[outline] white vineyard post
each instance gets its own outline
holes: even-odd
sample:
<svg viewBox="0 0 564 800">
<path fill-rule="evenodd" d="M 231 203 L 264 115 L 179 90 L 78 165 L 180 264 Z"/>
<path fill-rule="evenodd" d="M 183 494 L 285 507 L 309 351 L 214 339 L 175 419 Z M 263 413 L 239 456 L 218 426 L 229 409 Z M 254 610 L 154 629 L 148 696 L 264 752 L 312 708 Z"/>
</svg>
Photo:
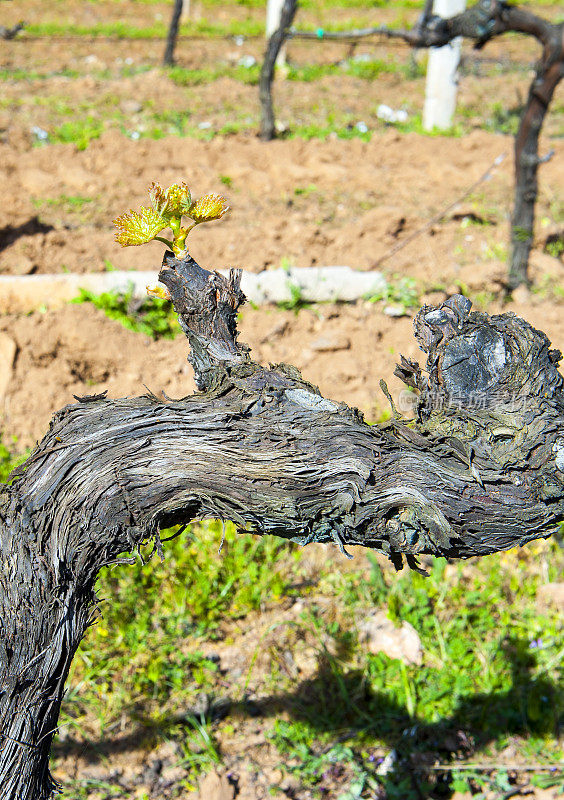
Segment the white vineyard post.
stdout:
<svg viewBox="0 0 564 800">
<path fill-rule="evenodd" d="M 280 18 L 284 0 L 267 0 L 266 25 L 266 35 L 267 41 L 271 36 L 277 30 L 280 24 Z M 276 61 L 276 66 L 283 66 L 286 62 L 286 49 L 284 44 L 281 48 Z"/>
<path fill-rule="evenodd" d="M 450 44 L 440 48 L 430 48 L 427 71 L 426 90 L 423 118 L 423 129 L 428 130 L 435 128 L 444 130 L 451 127 L 456 106 L 457 86 L 457 72 L 460 58 L 461 44 L 461 39 L 457 38 Z M 433 13 L 444 18 L 451 17 L 464 11 L 466 4 L 466 0 L 434 0 Z"/>
</svg>

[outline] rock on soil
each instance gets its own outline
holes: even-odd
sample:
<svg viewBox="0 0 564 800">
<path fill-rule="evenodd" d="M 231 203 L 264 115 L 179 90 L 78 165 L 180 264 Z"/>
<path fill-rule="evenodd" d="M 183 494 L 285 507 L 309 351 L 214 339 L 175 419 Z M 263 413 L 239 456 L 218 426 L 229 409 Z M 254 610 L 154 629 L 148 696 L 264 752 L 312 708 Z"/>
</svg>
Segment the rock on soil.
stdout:
<svg viewBox="0 0 564 800">
<path fill-rule="evenodd" d="M 359 642 L 367 647 L 368 651 L 372 653 L 382 652 L 390 658 L 402 660 L 406 664 L 422 665 L 423 653 L 420 637 L 414 627 L 408 621 L 402 621 L 400 625 L 396 625 L 393 621 L 389 619 L 385 611 L 378 611 L 360 623 L 358 627 L 359 631 Z"/>
</svg>

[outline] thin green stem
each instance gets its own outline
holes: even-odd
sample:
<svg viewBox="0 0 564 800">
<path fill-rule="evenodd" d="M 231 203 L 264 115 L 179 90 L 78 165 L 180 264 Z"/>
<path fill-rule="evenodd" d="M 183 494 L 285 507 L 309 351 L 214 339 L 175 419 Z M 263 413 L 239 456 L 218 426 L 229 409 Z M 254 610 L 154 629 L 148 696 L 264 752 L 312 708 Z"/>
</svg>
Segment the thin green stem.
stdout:
<svg viewBox="0 0 564 800">
<path fill-rule="evenodd" d="M 172 251 L 173 248 L 173 242 L 168 239 L 159 236 L 155 236 L 153 240 L 159 241 L 163 243 L 168 246 Z"/>
</svg>

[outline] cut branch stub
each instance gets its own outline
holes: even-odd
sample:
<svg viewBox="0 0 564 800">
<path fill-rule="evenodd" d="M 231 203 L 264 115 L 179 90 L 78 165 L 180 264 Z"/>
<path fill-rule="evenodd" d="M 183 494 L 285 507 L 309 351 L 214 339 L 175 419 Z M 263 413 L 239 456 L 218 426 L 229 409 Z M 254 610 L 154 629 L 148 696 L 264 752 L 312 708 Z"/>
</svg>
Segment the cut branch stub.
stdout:
<svg viewBox="0 0 564 800">
<path fill-rule="evenodd" d="M 209 391 L 217 387 L 223 373 L 219 366 L 229 371 L 229 366 L 249 361 L 248 348 L 237 343 L 236 313 L 246 299 L 240 288 L 241 270 L 231 270 L 228 279 L 216 272 L 211 273 L 203 269 L 189 256 L 184 259 L 177 259 L 172 252 L 166 251 L 158 279 L 168 288 L 181 326 L 189 340 L 191 348 L 189 360 L 194 369 L 196 384 L 199 390 Z"/>
<path fill-rule="evenodd" d="M 416 387 L 424 389 L 420 408 L 425 407 L 427 413 L 450 406 L 458 410 L 463 406 L 468 413 L 477 405 L 481 409 L 492 409 L 506 402 L 515 402 L 518 397 L 523 405 L 537 404 L 540 398 L 547 398 L 563 407 L 563 379 L 557 367 L 562 355 L 559 350 L 551 350 L 549 338 L 518 317 L 510 314 L 494 316 L 474 312 L 470 314 L 471 302 L 466 298 L 456 294 L 438 308 L 423 308 L 418 314 L 414 324 L 416 337 L 423 351 L 428 354 L 427 365 L 429 377 L 425 385 Z M 402 366 L 397 373 L 402 377 Z"/>
</svg>

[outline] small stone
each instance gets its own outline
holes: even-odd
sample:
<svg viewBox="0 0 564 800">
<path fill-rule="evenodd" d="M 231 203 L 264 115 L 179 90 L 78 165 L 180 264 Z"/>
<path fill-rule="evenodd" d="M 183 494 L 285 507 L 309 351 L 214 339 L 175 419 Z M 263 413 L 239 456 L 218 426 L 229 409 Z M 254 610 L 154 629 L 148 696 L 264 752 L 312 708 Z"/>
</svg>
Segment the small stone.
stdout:
<svg viewBox="0 0 564 800">
<path fill-rule="evenodd" d="M 280 789 L 289 796 L 293 796 L 296 792 L 300 790 L 302 787 L 300 780 L 294 774 L 289 774 L 284 776 L 283 780 L 280 784 Z"/>
<path fill-rule="evenodd" d="M 332 352 L 342 350 L 346 350 L 350 348 L 350 339 L 342 333 L 329 333 L 318 338 L 312 342 L 309 345 L 312 350 L 319 352 Z"/>
<path fill-rule="evenodd" d="M 138 101 L 130 98 L 126 98 L 121 101 L 119 105 L 120 109 L 123 114 L 128 115 L 139 113 L 143 108 L 142 104 Z"/>
<path fill-rule="evenodd" d="M 22 253 L 14 253 L 14 255 L 10 257 L 8 261 L 11 275 L 24 275 L 31 274 L 35 268 L 35 264 L 29 257 Z"/>
<path fill-rule="evenodd" d="M 512 291 L 512 298 L 514 303 L 518 306 L 529 305 L 531 301 L 531 294 L 527 286 L 523 284 Z"/>
<path fill-rule="evenodd" d="M 386 756 L 382 762 L 377 768 L 376 773 L 381 776 L 385 776 L 393 772 L 397 763 L 398 759 L 397 751 L 393 748 Z"/>
<path fill-rule="evenodd" d="M 399 318 L 404 316 L 408 316 L 406 309 L 403 305 L 389 305 L 384 308 L 384 314 L 390 317 L 395 318 Z"/>
<path fill-rule="evenodd" d="M 32 126 L 31 132 L 35 139 L 40 142 L 45 142 L 49 140 L 49 135 L 47 131 L 38 126 Z"/>
<path fill-rule="evenodd" d="M 284 776 L 282 770 L 279 768 L 266 768 L 264 771 L 265 776 L 270 784 L 274 786 L 281 784 Z"/>
<path fill-rule="evenodd" d="M 4 398 L 12 376 L 14 360 L 16 355 L 17 349 L 16 343 L 5 333 L 0 332 L 0 401 Z"/>
<path fill-rule="evenodd" d="M 537 603 L 540 605 L 551 605 L 555 607 L 560 611 L 564 611 L 564 582 L 550 582 L 539 587 L 536 596 Z"/>
<path fill-rule="evenodd" d="M 359 641 L 365 643 L 370 653 L 384 652 L 388 657 L 401 660 L 407 664 L 421 665 L 423 653 L 420 637 L 412 625 L 406 621 L 402 622 L 400 627 L 396 627 L 393 622 L 389 619 L 384 611 L 378 611 L 372 616 L 367 618 L 359 626 Z"/>
<path fill-rule="evenodd" d="M 251 68 L 257 63 L 255 58 L 251 55 L 244 55 L 238 59 L 238 65 L 247 68 Z"/>
<path fill-rule="evenodd" d="M 235 793 L 234 785 L 230 784 L 228 778 L 224 775 L 220 775 L 217 771 L 212 771 L 204 778 L 199 787 L 199 794 L 200 800 L 233 800 Z"/>
</svg>

